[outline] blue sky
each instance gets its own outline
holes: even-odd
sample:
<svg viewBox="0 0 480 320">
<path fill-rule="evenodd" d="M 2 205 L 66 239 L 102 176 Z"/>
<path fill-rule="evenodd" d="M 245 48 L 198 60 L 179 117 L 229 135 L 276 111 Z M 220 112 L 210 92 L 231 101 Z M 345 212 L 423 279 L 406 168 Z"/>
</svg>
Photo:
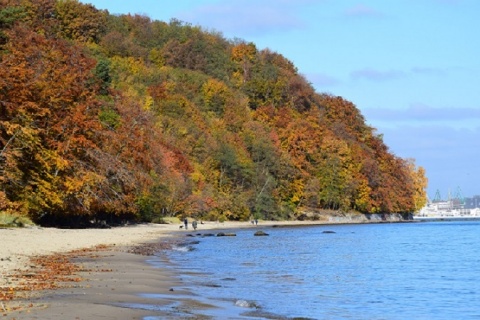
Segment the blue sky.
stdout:
<svg viewBox="0 0 480 320">
<path fill-rule="evenodd" d="M 480 1 L 476 0 L 233 0 L 178 0 L 174 1 L 148 0 L 124 1 L 100 0 L 82 0 L 100 9 L 107 9 L 111 14 L 133 13 L 144 14 L 155 20 L 169 21 L 173 18 L 222 33 L 226 39 L 238 38 L 255 43 L 259 49 L 268 48 L 281 54 L 293 62 L 320 94 L 324 92 L 343 97 L 356 105 L 365 117 L 367 122 L 381 133 L 391 152 L 403 158 L 415 158 L 417 164 L 426 168 L 429 183 L 428 194 L 432 199 L 438 189 L 443 198 L 447 198 L 449 191 L 453 196 L 459 188 L 465 197 L 480 194 L 480 185 L 477 181 L 480 167 L 480 42 L 478 33 L 480 29 Z"/>
</svg>

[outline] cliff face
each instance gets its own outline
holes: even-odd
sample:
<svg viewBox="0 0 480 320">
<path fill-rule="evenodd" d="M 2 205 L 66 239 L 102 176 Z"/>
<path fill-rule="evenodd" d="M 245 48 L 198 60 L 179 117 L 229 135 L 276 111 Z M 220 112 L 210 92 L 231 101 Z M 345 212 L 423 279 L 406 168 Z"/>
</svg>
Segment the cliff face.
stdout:
<svg viewBox="0 0 480 320">
<path fill-rule="evenodd" d="M 121 221 L 126 219 L 157 220 L 167 216 L 190 216 L 214 219 L 246 220 L 253 216 L 268 219 L 290 219 L 299 216 L 302 209 L 354 211 L 364 213 L 411 212 L 424 201 L 426 182 L 423 169 L 416 167 L 413 161 L 399 158 L 392 154 L 374 129 L 368 125 L 354 104 L 340 97 L 317 93 L 291 62 L 278 53 L 257 49 L 254 43 L 228 40 L 217 34 L 173 20 L 169 23 L 154 21 L 145 16 L 113 15 L 73 0 L 0 0 L 0 15 L 0 147 L 1 153 L 0 210 L 8 212 L 20 211 L 39 222 L 76 224 L 99 220 Z"/>
</svg>

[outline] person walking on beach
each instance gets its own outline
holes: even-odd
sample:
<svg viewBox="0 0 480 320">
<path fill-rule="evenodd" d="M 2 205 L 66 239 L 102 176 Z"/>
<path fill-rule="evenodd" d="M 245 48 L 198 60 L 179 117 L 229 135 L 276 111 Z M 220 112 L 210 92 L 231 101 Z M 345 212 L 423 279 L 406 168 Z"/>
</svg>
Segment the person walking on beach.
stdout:
<svg viewBox="0 0 480 320">
<path fill-rule="evenodd" d="M 193 221 L 192 224 L 193 229 L 196 230 L 197 226 L 197 221 Z"/>
<path fill-rule="evenodd" d="M 186 218 L 185 217 L 184 222 L 185 229 L 188 229 L 188 219 Z"/>
</svg>

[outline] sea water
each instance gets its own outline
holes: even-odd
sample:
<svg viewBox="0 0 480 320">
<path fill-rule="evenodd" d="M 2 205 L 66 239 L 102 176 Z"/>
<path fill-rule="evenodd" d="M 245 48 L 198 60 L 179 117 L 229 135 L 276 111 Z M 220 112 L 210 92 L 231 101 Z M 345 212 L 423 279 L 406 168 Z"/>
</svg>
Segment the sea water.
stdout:
<svg viewBox="0 0 480 320">
<path fill-rule="evenodd" d="M 218 308 L 210 316 L 216 319 L 291 319 L 295 318 L 324 319 L 480 319 L 480 222 L 443 222 L 367 224 L 264 228 L 260 225 L 253 228 L 235 230 L 236 237 L 199 237 L 189 238 L 190 244 L 169 253 L 168 258 L 188 289 L 197 296 L 218 303 Z M 254 231 L 262 230 L 270 235 L 261 237 L 254 235 Z M 229 303 L 236 308 L 228 308 Z"/>
</svg>

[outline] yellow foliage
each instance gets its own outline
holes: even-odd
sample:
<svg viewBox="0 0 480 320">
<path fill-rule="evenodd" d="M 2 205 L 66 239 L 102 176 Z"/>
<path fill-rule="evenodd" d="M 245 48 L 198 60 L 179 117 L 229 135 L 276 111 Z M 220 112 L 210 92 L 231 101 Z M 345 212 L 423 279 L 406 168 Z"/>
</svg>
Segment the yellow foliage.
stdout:
<svg viewBox="0 0 480 320">
<path fill-rule="evenodd" d="M 148 111 L 149 109 L 150 111 L 154 104 L 154 99 L 149 95 L 148 94 L 145 98 L 145 102 L 143 106 L 143 109 Z"/>
<path fill-rule="evenodd" d="M 425 206 L 427 202 L 427 194 L 426 189 L 428 185 L 428 180 L 425 174 L 425 169 L 422 167 L 417 167 L 414 159 L 407 159 L 407 164 L 411 179 L 412 179 L 414 187 L 414 200 L 415 210 L 419 210 Z"/>
<path fill-rule="evenodd" d="M 119 69 L 124 71 L 132 75 L 147 74 L 149 71 L 148 67 L 147 67 L 143 61 L 143 60 L 137 58 L 131 57 L 125 57 L 127 58 L 116 56 L 111 59 L 112 65 L 112 69 Z"/>
<path fill-rule="evenodd" d="M 148 57 L 151 62 L 153 62 L 156 67 L 160 68 L 164 66 L 165 62 L 165 60 L 163 56 L 162 51 L 156 48 L 154 48 L 149 52 L 149 56 Z"/>
<path fill-rule="evenodd" d="M 232 60 L 236 62 L 240 62 L 249 61 L 253 62 L 257 53 L 257 50 L 255 44 L 251 43 L 242 43 L 232 48 Z"/>
<path fill-rule="evenodd" d="M 222 82 L 215 79 L 209 79 L 202 87 L 202 93 L 204 102 L 207 107 L 208 108 L 215 112 L 219 112 L 223 111 L 226 102 L 228 97 L 228 87 Z"/>
<path fill-rule="evenodd" d="M 255 44 L 251 43 L 240 43 L 232 48 L 232 60 L 238 65 L 237 76 L 240 75 L 241 83 L 245 83 L 245 82 L 249 76 L 250 70 L 256 59 L 257 51 Z"/>
<path fill-rule="evenodd" d="M 291 199 L 290 199 L 292 203 L 297 204 L 300 202 L 304 195 L 304 187 L 305 189 L 304 181 L 301 179 L 296 179 L 291 183 L 290 187 L 292 192 Z"/>
<path fill-rule="evenodd" d="M 243 82 L 244 81 L 243 76 L 243 72 L 239 70 L 235 71 L 234 71 L 232 75 L 232 81 L 236 86 L 240 86 Z"/>
<path fill-rule="evenodd" d="M 191 177 L 192 181 L 198 184 L 203 182 L 205 181 L 205 177 L 203 173 L 201 172 L 202 166 L 201 167 L 198 163 L 194 164 L 194 169 L 190 177 Z"/>
<path fill-rule="evenodd" d="M 357 195 L 355 199 L 355 206 L 357 210 L 364 212 L 369 211 L 369 207 L 371 202 L 370 196 L 371 192 L 371 188 L 369 187 L 368 182 L 364 179 L 359 180 L 359 185 L 357 191 Z"/>
</svg>

